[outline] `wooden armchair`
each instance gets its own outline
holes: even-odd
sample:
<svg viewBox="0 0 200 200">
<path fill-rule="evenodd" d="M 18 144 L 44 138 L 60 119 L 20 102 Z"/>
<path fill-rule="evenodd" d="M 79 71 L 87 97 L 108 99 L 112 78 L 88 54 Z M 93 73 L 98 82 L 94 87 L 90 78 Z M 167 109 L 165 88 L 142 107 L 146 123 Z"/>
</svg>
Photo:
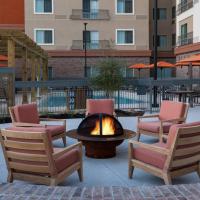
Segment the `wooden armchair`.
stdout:
<svg viewBox="0 0 200 200">
<path fill-rule="evenodd" d="M 169 132 L 170 127 L 175 124 L 180 124 L 185 122 L 187 117 L 189 106 L 190 105 L 181 102 L 165 101 L 163 101 L 161 105 L 160 112 L 159 114 L 153 115 L 140 116 L 138 117 L 137 134 L 137 140 L 139 141 L 141 134 L 143 134 L 153 136 L 159 138 L 160 142 L 163 138 L 167 138 L 167 136 Z M 151 119 L 151 118 L 156 120 L 152 121 L 145 121 L 142 119 Z"/>
<path fill-rule="evenodd" d="M 167 143 L 161 143 L 163 142 L 152 144 L 146 144 L 136 141 L 129 141 L 129 178 L 132 178 L 133 171 L 135 167 L 143 170 L 161 178 L 164 179 L 165 184 L 172 184 L 172 178 L 196 171 L 200 177 L 200 126 L 200 122 L 196 122 L 194 123 L 186 124 L 174 125 L 170 128 L 170 132 L 168 138 Z"/>
<path fill-rule="evenodd" d="M 112 99 L 87 99 L 86 104 L 86 116 L 93 114 L 99 113 L 103 113 L 116 116 L 114 108 L 114 100 Z"/>
<path fill-rule="evenodd" d="M 82 171 L 82 145 L 80 142 L 65 148 L 53 149 L 51 139 L 51 134 L 44 128 L 24 128 L 24 131 L 20 131 L 22 127 L 12 127 L 12 128 L 1 130 L 0 136 L 0 140 L 2 147 L 8 171 L 8 182 L 13 182 L 14 179 L 19 180 L 28 181 L 36 183 L 54 186 L 65 180 L 65 177 L 69 175 L 73 172 L 77 170 L 81 182 L 83 178 Z"/>
<path fill-rule="evenodd" d="M 66 120 L 64 119 L 55 119 L 43 118 L 39 118 L 39 114 L 37 110 L 37 105 L 34 103 L 30 103 L 32 104 L 25 104 L 19 105 L 12 107 L 9 108 L 9 110 L 13 125 L 17 127 L 34 127 L 43 128 L 41 127 L 48 129 L 48 130 L 51 134 L 51 136 L 52 140 L 56 140 L 62 138 L 65 147 L 66 145 Z M 41 121 L 62 121 L 62 125 L 50 125 L 40 124 Z"/>
</svg>

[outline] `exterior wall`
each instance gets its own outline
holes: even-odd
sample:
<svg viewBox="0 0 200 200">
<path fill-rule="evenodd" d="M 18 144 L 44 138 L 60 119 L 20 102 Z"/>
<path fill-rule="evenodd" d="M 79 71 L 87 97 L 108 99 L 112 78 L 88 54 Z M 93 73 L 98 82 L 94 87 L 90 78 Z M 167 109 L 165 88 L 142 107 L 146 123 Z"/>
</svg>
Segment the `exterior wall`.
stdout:
<svg viewBox="0 0 200 200">
<path fill-rule="evenodd" d="M 49 66 L 51 66 L 53 71 L 53 79 L 75 78 L 82 78 L 84 75 L 84 58 L 82 57 L 53 57 L 49 59 Z M 134 63 L 145 63 L 149 65 L 150 61 L 149 57 L 118 57 L 114 59 L 120 60 L 118 61 L 122 63 L 123 63 L 124 67 L 126 68 Z M 93 67 L 99 63 L 103 59 L 105 59 L 105 57 L 92 57 L 88 58 L 88 65 Z M 140 76 L 143 77 L 149 77 L 150 74 L 148 70 L 141 70 Z M 134 72 L 133 72 L 135 77 L 138 77 L 138 70 L 134 70 Z"/>
<path fill-rule="evenodd" d="M 182 25 L 187 24 L 188 33 L 189 32 L 193 32 L 193 16 L 189 16 L 191 17 L 186 18 L 181 21 L 179 21 L 179 27 L 178 27 L 180 31 Z"/>
<path fill-rule="evenodd" d="M 172 40 L 172 34 L 175 33 L 176 33 L 176 26 L 175 22 L 173 25 L 172 20 L 172 7 L 176 5 L 176 1 L 174 0 L 159 0 L 158 3 L 158 8 L 167 8 L 167 19 L 165 20 L 158 20 L 158 35 L 167 35 L 168 43 L 167 47 L 165 48 L 160 49 L 158 48 L 159 51 L 173 51 Z M 150 19 L 150 48 L 153 49 L 153 27 L 154 29 L 153 22 L 153 16 L 154 0 L 150 0 L 150 9 L 149 13 Z"/>
<path fill-rule="evenodd" d="M 0 0 L 0 27 L 9 27 L 24 28 L 24 0 Z"/>
<path fill-rule="evenodd" d="M 82 32 L 84 28 L 83 23 L 86 22 L 88 23 L 87 29 L 90 30 L 99 31 L 100 40 L 106 40 L 115 41 L 116 29 L 135 29 L 135 45 L 119 45 L 115 46 L 115 49 L 122 50 L 149 50 L 149 17 L 148 13 L 149 5 L 148 1 L 144 0 L 134 0 L 134 15 L 115 15 L 115 0 L 110 1 L 110 3 L 106 0 L 99 0 L 99 9 L 105 9 L 109 10 L 110 14 L 110 20 L 71 20 L 70 16 L 72 13 L 72 9 L 82 9 L 82 1 L 78 0 L 69 1 L 67 0 L 60 0 L 58 1 L 54 0 L 54 14 L 34 14 L 34 1 L 25 0 L 25 29 L 27 34 L 34 40 L 34 28 L 51 28 L 55 30 L 55 45 L 41 46 L 47 50 L 70 50 L 72 45 L 72 40 L 82 40 Z"/>
</svg>

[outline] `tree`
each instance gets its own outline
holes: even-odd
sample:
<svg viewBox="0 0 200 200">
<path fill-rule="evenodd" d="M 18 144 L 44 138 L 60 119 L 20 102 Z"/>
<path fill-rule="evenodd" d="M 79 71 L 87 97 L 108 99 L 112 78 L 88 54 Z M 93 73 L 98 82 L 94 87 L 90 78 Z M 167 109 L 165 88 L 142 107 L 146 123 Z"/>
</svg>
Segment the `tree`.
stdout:
<svg viewBox="0 0 200 200">
<path fill-rule="evenodd" d="M 112 58 L 107 58 L 99 63 L 97 66 L 97 71 L 98 71 L 97 75 L 91 78 L 91 81 L 92 87 L 104 90 L 106 94 L 106 97 L 109 98 L 113 97 L 113 92 L 117 90 L 119 90 L 123 83 L 123 77 L 122 68 L 122 64 L 118 61 Z"/>
</svg>

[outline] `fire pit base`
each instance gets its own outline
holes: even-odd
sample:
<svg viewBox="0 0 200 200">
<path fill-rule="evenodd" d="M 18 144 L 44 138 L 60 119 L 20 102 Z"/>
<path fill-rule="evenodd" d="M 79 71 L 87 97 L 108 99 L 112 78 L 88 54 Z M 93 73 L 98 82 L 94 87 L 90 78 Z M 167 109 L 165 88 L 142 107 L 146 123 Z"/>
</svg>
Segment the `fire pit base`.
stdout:
<svg viewBox="0 0 200 200">
<path fill-rule="evenodd" d="M 120 145 L 123 141 L 122 139 L 121 141 L 103 142 L 96 142 L 86 141 L 82 141 L 84 146 L 85 146 L 85 154 L 87 157 L 96 158 L 108 158 L 115 157 L 116 155 L 116 146 Z"/>
<path fill-rule="evenodd" d="M 131 131 L 126 129 L 124 130 L 124 134 L 119 136 L 106 138 L 107 137 L 93 137 L 83 136 L 78 134 L 76 129 L 72 130 L 71 130 L 66 133 L 67 136 L 78 140 L 82 142 L 85 147 L 85 154 L 87 157 L 103 159 L 104 158 L 108 158 L 115 157 L 116 155 L 116 147 L 122 143 L 125 139 L 129 139 L 134 137 L 137 134 L 133 131 Z"/>
</svg>

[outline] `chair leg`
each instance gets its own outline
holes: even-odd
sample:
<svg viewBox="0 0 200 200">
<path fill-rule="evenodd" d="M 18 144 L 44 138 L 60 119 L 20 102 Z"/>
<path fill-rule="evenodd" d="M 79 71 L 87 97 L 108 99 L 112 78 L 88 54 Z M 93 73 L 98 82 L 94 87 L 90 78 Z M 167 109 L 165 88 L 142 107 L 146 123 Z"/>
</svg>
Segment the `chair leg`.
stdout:
<svg viewBox="0 0 200 200">
<path fill-rule="evenodd" d="M 80 182 L 84 181 L 83 180 L 83 172 L 82 167 L 77 170 Z"/>
<path fill-rule="evenodd" d="M 136 141 L 139 141 L 140 139 L 140 135 L 141 137 L 140 131 L 137 131 L 136 136 Z"/>
<path fill-rule="evenodd" d="M 171 185 L 172 184 L 172 180 L 170 174 L 164 174 L 163 177 L 164 181 L 166 185 Z"/>
<path fill-rule="evenodd" d="M 131 179 L 132 179 L 134 168 L 129 162 L 128 176 L 130 180 Z"/>
<path fill-rule="evenodd" d="M 7 182 L 12 183 L 13 181 L 13 177 L 12 172 L 9 171 L 8 173 Z"/>
<path fill-rule="evenodd" d="M 50 186 L 57 186 L 57 183 L 55 178 L 51 178 L 50 181 Z"/>
<path fill-rule="evenodd" d="M 66 136 L 62 137 L 62 138 L 64 146 L 65 148 L 67 145 L 66 140 Z"/>
</svg>

